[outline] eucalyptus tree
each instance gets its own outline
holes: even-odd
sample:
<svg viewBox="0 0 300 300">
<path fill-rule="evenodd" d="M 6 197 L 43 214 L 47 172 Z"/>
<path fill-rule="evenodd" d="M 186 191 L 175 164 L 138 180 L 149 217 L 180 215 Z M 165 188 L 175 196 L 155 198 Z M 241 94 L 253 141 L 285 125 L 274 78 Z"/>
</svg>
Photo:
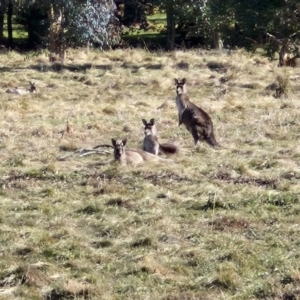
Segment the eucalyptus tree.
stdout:
<svg viewBox="0 0 300 300">
<path fill-rule="evenodd" d="M 101 49 L 106 48 L 118 43 L 120 39 L 120 30 L 119 21 L 116 17 L 116 7 L 113 0 L 88 0 L 84 1 L 80 0 L 71 0 L 65 1 L 66 3 L 64 10 L 66 12 L 65 17 L 64 30 L 70 45 L 83 45 L 93 43 L 97 44 Z"/>
<path fill-rule="evenodd" d="M 115 15 L 116 6 L 113 0 L 20 0 L 17 7 L 19 15 L 23 12 L 27 12 L 30 7 L 39 9 L 41 14 L 46 14 L 46 20 L 42 17 L 40 21 L 40 26 L 48 25 L 48 31 L 44 39 L 50 51 L 60 54 L 62 57 L 66 47 L 88 45 L 94 42 L 99 48 L 103 49 L 119 42 L 120 34 L 118 21 Z"/>
</svg>

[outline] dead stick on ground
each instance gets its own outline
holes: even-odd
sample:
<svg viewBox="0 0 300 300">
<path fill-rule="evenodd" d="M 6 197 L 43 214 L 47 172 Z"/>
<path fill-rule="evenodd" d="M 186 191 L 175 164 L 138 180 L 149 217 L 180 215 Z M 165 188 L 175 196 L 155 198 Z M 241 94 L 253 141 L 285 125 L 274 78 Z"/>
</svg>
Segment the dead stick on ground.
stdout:
<svg viewBox="0 0 300 300">
<path fill-rule="evenodd" d="M 97 154 L 112 154 L 111 152 L 103 150 L 99 151 L 100 150 L 90 149 L 85 149 L 86 151 L 80 155 L 78 156 L 81 157 L 96 153 Z"/>
<path fill-rule="evenodd" d="M 105 147 L 114 148 L 112 145 L 106 144 L 102 144 L 98 145 L 92 148 L 92 149 L 96 149 L 101 147 Z"/>
<path fill-rule="evenodd" d="M 58 158 L 58 160 L 63 160 L 75 154 L 80 154 L 79 157 L 82 157 L 87 155 L 96 153 L 97 154 L 111 154 L 111 152 L 110 151 L 102 150 L 96 150 L 96 148 L 102 147 L 106 147 L 109 145 L 99 145 L 91 149 L 85 149 L 87 148 L 77 150 L 71 153 L 65 155 Z"/>
</svg>

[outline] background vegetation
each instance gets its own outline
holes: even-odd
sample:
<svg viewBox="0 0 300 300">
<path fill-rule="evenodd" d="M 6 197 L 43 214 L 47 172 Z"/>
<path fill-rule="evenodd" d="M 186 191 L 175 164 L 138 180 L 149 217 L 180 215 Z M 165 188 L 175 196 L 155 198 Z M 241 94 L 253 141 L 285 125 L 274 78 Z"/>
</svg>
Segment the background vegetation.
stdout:
<svg viewBox="0 0 300 300">
<path fill-rule="evenodd" d="M 188 48 L 199 46 L 218 49 L 222 48 L 245 47 L 249 50 L 254 50 L 261 47 L 266 48 L 268 55 L 272 57 L 278 48 L 269 37 L 267 32 L 279 39 L 291 39 L 292 43 L 298 41 L 300 26 L 300 5 L 298 0 L 282 1 L 266 0 L 268 1 L 210 0 L 206 1 L 198 0 L 92 0 L 85 1 L 77 0 L 61 0 L 1 0 L 0 11 L 0 42 L 11 47 L 18 41 L 13 35 L 13 24 L 22 25 L 27 37 L 27 49 L 46 47 L 51 51 L 59 53 L 68 47 L 87 45 L 92 45 L 102 49 L 113 47 L 146 46 L 150 49 L 161 49 Z"/>
</svg>

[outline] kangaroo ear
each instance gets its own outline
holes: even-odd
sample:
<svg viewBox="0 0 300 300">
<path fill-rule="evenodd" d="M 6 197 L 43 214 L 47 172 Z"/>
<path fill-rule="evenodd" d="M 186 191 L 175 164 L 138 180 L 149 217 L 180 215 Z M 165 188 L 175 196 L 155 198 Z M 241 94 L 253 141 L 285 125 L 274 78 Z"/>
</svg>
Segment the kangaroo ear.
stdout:
<svg viewBox="0 0 300 300">
<path fill-rule="evenodd" d="M 178 79 L 176 78 L 174 78 L 174 82 L 176 86 L 178 83 Z"/>
<path fill-rule="evenodd" d="M 123 146 L 125 146 L 127 142 L 127 139 L 125 137 L 122 141 Z"/>
<path fill-rule="evenodd" d="M 147 125 L 147 121 L 144 119 L 142 119 L 143 124 L 146 126 Z"/>
<path fill-rule="evenodd" d="M 186 84 L 186 78 L 183 78 L 182 81 L 183 84 Z"/>
<path fill-rule="evenodd" d="M 116 147 L 116 140 L 112 138 L 111 141 L 113 146 Z"/>
<path fill-rule="evenodd" d="M 153 125 L 155 124 L 155 119 L 153 117 L 150 121 L 150 124 Z"/>
</svg>

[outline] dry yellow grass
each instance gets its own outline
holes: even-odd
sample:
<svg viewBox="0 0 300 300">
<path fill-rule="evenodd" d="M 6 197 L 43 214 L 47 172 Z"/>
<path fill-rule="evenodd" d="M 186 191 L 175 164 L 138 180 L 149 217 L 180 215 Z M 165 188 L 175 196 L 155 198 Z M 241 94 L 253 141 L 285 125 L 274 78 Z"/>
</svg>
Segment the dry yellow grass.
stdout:
<svg viewBox="0 0 300 300">
<path fill-rule="evenodd" d="M 276 68 L 277 62 L 270 62 L 265 58 L 240 51 L 230 53 L 209 51 L 165 52 L 151 53 L 140 50 L 119 50 L 107 52 L 70 50 L 71 60 L 65 66 L 49 64 L 44 53 L 28 56 L 12 52 L 0 56 L 1 79 L 0 126 L 0 189 L 1 201 L 0 224 L 0 299 L 237 299 L 298 299 L 299 273 L 298 266 L 300 194 L 299 101 L 300 70 L 290 68 Z M 110 144 L 111 138 L 128 137 L 128 147 L 141 147 L 143 139 L 143 119 L 156 118 L 159 140 L 178 144 L 181 150 L 173 165 L 147 163 L 133 167 L 122 167 L 112 162 L 112 154 L 82 156 L 74 155 L 62 160 L 57 159 L 77 149 L 92 147 L 99 144 Z M 186 77 L 190 100 L 208 112 L 213 120 L 217 141 L 225 147 L 221 150 L 214 150 L 203 144 L 195 151 L 191 135 L 183 128 L 178 128 L 173 77 Z M 28 86 L 29 81 L 36 82 L 37 94 L 21 96 L 4 93 L 7 87 Z M 278 98 L 273 97 L 279 85 L 284 86 L 285 94 Z"/>
</svg>

